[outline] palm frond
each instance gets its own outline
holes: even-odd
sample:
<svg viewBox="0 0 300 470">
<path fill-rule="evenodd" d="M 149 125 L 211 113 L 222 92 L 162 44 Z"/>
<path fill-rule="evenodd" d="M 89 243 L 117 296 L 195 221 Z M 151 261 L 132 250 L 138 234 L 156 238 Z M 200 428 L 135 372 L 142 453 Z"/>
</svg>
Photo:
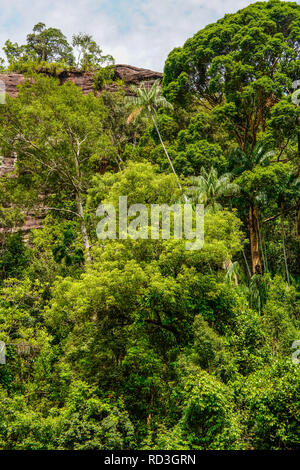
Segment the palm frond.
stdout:
<svg viewBox="0 0 300 470">
<path fill-rule="evenodd" d="M 138 107 L 136 108 L 132 111 L 128 117 L 126 122 L 128 123 L 126 124 L 129 124 L 136 119 L 136 117 L 140 114 L 141 114 L 143 108 L 142 107 Z"/>
</svg>

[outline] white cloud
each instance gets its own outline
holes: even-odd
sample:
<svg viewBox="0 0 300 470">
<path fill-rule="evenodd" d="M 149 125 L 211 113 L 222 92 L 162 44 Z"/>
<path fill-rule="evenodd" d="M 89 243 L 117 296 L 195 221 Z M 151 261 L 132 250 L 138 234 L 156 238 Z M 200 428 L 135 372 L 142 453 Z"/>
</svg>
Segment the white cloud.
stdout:
<svg viewBox="0 0 300 470">
<path fill-rule="evenodd" d="M 255 2 L 247 0 L 77 0 L 24 0 L 0 0 L 0 42 L 2 46 L 6 39 L 23 43 L 27 35 L 32 29 L 33 25 L 40 21 L 44 22 L 48 26 L 58 27 L 71 39 L 72 34 L 80 31 L 92 34 L 105 53 L 111 53 L 116 59 L 116 63 L 125 63 L 155 70 L 162 70 L 167 55 L 174 47 L 183 45 L 186 40 L 207 24 L 215 21 L 226 13 L 230 13 Z"/>
</svg>

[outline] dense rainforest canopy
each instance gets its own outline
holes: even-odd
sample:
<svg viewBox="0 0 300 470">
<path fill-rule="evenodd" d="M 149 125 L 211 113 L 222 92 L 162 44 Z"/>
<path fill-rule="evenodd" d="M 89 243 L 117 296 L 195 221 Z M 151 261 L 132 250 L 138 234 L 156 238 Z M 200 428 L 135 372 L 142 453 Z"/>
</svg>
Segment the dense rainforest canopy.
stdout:
<svg viewBox="0 0 300 470">
<path fill-rule="evenodd" d="M 5 364 L 0 362 L 0 449 L 233 449 L 300 449 L 300 351 L 300 244 L 300 110 L 295 83 L 300 77 L 300 5 L 273 0 L 255 3 L 200 30 L 182 46 L 170 52 L 165 65 L 162 86 L 157 82 L 125 91 L 122 82 L 113 94 L 102 87 L 113 78 L 113 58 L 106 56 L 88 34 L 74 34 L 72 47 L 60 30 L 38 23 L 23 46 L 6 41 L 4 70 L 26 73 L 16 98 L 6 97 L 6 105 L 0 105 L 0 145 L 2 158 L 15 157 L 15 170 L 0 179 L 0 339 L 6 346 Z M 172 204 L 184 202 L 205 204 L 205 240 L 202 250 L 186 251 L 184 239 L 97 239 L 98 205 L 102 203 L 118 205 L 118 197 L 126 195 L 130 204 Z M 61 85 L 56 77 L 58 67 L 94 71 L 95 93 L 85 95 L 71 81 Z M 42 228 L 25 233 L 21 231 L 26 213 L 43 210 Z"/>
</svg>

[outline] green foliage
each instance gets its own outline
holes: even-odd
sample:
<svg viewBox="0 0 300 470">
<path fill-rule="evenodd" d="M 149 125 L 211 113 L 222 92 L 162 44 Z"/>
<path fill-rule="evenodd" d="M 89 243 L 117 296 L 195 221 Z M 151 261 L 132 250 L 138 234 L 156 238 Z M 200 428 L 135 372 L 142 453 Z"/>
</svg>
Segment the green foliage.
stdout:
<svg viewBox="0 0 300 470">
<path fill-rule="evenodd" d="M 91 35 L 83 33 L 74 34 L 72 38 L 72 46 L 68 43 L 67 39 L 59 29 L 51 27 L 47 28 L 44 23 L 40 22 L 33 27 L 33 32 L 27 35 L 27 41 L 25 45 L 21 45 L 14 43 L 8 39 L 3 48 L 10 70 L 20 73 L 36 71 L 53 71 L 53 70 L 62 72 L 68 68 L 75 67 L 84 71 L 100 69 L 106 62 L 109 67 L 115 62 L 111 55 L 103 55 L 102 50 L 93 39 Z M 105 78 L 109 79 L 107 69 Z M 76 59 L 74 56 L 75 51 Z"/>
<path fill-rule="evenodd" d="M 104 84 L 110 84 L 114 76 L 114 67 L 112 66 L 108 66 L 106 67 L 101 68 L 95 73 L 94 78 L 94 87 L 96 90 L 100 90 L 103 88 Z"/>
<path fill-rule="evenodd" d="M 270 110 L 270 104 L 283 97 L 283 88 L 291 88 L 291 81 L 298 77 L 299 66 L 297 59 L 300 10 L 296 3 L 276 1 L 255 3 L 233 14 L 227 15 L 216 23 L 207 26 L 185 42 L 183 48 L 176 48 L 169 54 L 164 71 L 164 92 L 167 98 L 187 102 L 196 96 L 213 106 L 219 120 L 223 122 L 243 149 L 247 143 L 255 144 L 256 136 L 259 126 L 264 126 Z"/>
<path fill-rule="evenodd" d="M 212 167 L 208 174 L 202 167 L 201 176 L 192 178 L 192 182 L 194 185 L 191 189 L 192 197 L 196 204 L 197 203 L 204 204 L 206 208 L 214 211 L 222 208 L 223 207 L 216 201 L 223 196 L 231 196 L 239 192 L 239 186 L 236 184 L 230 182 L 230 175 L 226 174 L 222 175 L 219 179 L 218 176 L 217 171 Z"/>
<path fill-rule="evenodd" d="M 83 70 L 96 69 L 102 66 L 105 62 L 109 64 L 107 65 L 113 64 L 114 60 L 112 56 L 108 55 L 104 56 L 101 49 L 93 39 L 91 35 L 81 33 L 73 35 L 72 42 L 72 46 L 79 49 L 77 61 L 77 68 L 81 68 Z M 110 79 L 110 67 L 107 67 L 103 73 L 103 75 L 106 75 L 105 79 Z M 98 81 L 100 76 L 97 73 Z"/>
<path fill-rule="evenodd" d="M 68 43 L 66 38 L 60 30 L 56 28 L 46 28 L 46 24 L 39 22 L 33 28 L 33 32 L 27 35 L 27 44 L 19 46 L 17 43 L 13 43 L 9 40 L 6 41 L 4 51 L 10 66 L 17 71 L 21 71 L 23 64 L 29 61 L 38 63 L 45 62 L 62 62 L 67 65 L 73 65 L 74 59 L 72 52 L 72 49 Z"/>
<path fill-rule="evenodd" d="M 250 375 L 246 382 L 239 384 L 237 388 L 240 398 L 238 398 L 246 409 L 247 423 L 247 432 L 255 448 L 276 450 L 274 449 L 286 449 L 299 448 L 299 397 L 297 397 L 297 390 L 299 387 L 299 368 L 288 361 L 281 360 L 274 362 L 271 367 L 265 367 Z"/>
<path fill-rule="evenodd" d="M 38 61 L 44 61 L 48 62 L 63 61 L 72 65 L 73 59 L 72 50 L 64 36 L 58 28 L 46 28 L 46 25 L 42 23 L 38 23 L 33 28 L 33 32 L 27 36 L 27 48 L 26 48 L 30 55 L 37 58 Z"/>
<path fill-rule="evenodd" d="M 183 439 L 187 441 L 190 448 L 203 450 L 224 449 L 228 448 L 239 449 L 241 445 L 241 425 L 232 412 L 232 397 L 227 387 L 206 372 L 195 366 L 189 364 L 185 361 L 182 361 L 181 367 L 184 374 L 182 388 L 178 397 L 175 390 L 173 394 L 178 401 L 178 405 L 182 410 L 182 415 L 179 426 Z"/>
<path fill-rule="evenodd" d="M 81 265 L 84 261 L 84 254 L 82 249 L 74 247 L 74 242 L 76 239 L 76 231 L 72 230 L 72 226 L 68 226 L 64 231 L 62 235 L 63 237 L 62 241 L 54 246 L 52 250 L 55 261 L 60 263 L 60 262 L 64 261 L 68 267 L 73 264 Z"/>
<path fill-rule="evenodd" d="M 0 411 L 1 421 L 1 434 L 0 447 L 4 450 L 51 450 L 55 449 L 74 450 L 101 450 L 105 449 L 120 450 L 131 448 L 134 444 L 134 429 L 122 404 L 114 403 L 107 399 L 103 399 L 92 396 L 90 388 L 86 383 L 79 381 L 73 383 L 64 408 L 60 410 L 52 408 L 46 417 L 33 409 L 29 410 L 24 397 L 16 397 L 16 399 L 10 399 L 3 394 Z"/>
<path fill-rule="evenodd" d="M 23 274 L 21 273 L 27 265 L 30 258 L 30 251 L 25 245 L 23 241 L 21 233 L 15 233 L 7 237 L 4 244 L 1 248 L 0 271 L 0 278 L 16 277 Z"/>
<path fill-rule="evenodd" d="M 7 40 L 5 50 L 11 69 L 29 73 L 16 99 L 9 98 L 0 111 L 1 165 L 16 155 L 15 171 L 0 178 L 0 340 L 6 344 L 6 364 L 0 364 L 0 449 L 9 450 L 241 450 L 294 450 L 299 448 L 299 369 L 292 344 L 300 338 L 300 288 L 299 125 L 299 107 L 292 92 L 292 81 L 299 76 L 299 7 L 296 3 L 275 1 L 255 3 L 208 26 L 170 53 L 165 66 L 163 92 L 158 82 L 133 88 L 134 96 L 128 99 L 122 86 L 112 94 L 102 86 L 112 78 L 113 68 L 92 37 L 82 33 L 72 38 L 77 51 L 77 67 L 94 72 L 95 92 L 86 96 L 70 81 L 62 85 L 55 78 L 74 65 L 71 49 L 60 31 L 38 23 L 22 47 Z M 152 204 L 176 204 L 189 197 L 192 204 L 205 203 L 204 244 L 201 250 L 186 250 L 186 240 L 174 238 L 174 221 L 171 217 L 170 239 L 97 239 L 98 204 L 113 204 L 118 216 L 120 196 L 127 196 L 127 204 L 145 204 L 149 215 Z M 26 232 L 22 226 L 27 215 L 39 214 L 42 228 Z"/>
</svg>

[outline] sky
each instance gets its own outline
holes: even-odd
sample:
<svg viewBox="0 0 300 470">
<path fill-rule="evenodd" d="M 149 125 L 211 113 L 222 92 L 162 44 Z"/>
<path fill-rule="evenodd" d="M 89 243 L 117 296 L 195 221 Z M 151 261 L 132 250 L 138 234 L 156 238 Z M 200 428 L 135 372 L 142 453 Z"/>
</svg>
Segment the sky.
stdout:
<svg viewBox="0 0 300 470">
<path fill-rule="evenodd" d="M 37 22 L 44 22 L 46 26 L 59 28 L 71 42 L 72 34 L 80 32 L 92 34 L 97 43 L 101 46 L 104 54 L 112 54 L 118 64 L 128 64 L 157 71 L 162 71 L 167 55 L 174 47 L 182 46 L 187 39 L 208 24 L 214 22 L 226 13 L 232 13 L 254 2 L 247 0 L 51 0 L 0 0 L 0 48 L 7 39 L 24 45 L 26 36 Z"/>
</svg>

